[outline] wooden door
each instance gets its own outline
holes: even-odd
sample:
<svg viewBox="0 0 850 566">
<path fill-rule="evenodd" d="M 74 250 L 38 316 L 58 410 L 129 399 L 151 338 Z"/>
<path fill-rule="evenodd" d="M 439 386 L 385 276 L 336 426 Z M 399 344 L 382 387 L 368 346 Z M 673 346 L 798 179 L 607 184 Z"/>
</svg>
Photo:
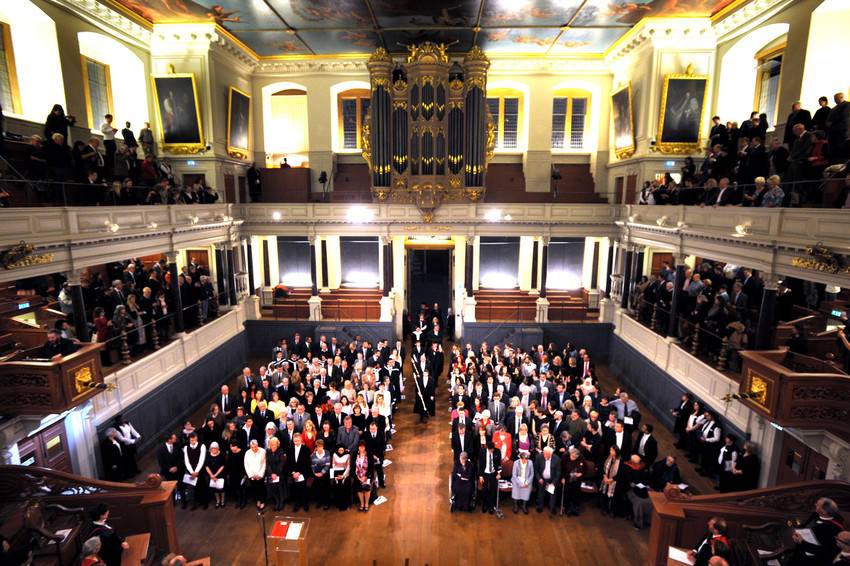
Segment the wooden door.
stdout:
<svg viewBox="0 0 850 566">
<path fill-rule="evenodd" d="M 633 174 L 627 177 L 626 182 L 626 197 L 625 204 L 637 204 L 637 175 Z"/>
<path fill-rule="evenodd" d="M 186 265 L 193 263 L 204 268 L 207 272 L 211 272 L 211 270 L 208 250 L 189 249 L 185 251 L 186 257 Z"/>
<path fill-rule="evenodd" d="M 64 472 L 73 473 L 64 421 L 61 421 L 19 442 L 18 447 L 21 465 L 45 467 Z"/>
<path fill-rule="evenodd" d="M 233 174 L 224 174 L 225 196 L 225 202 L 229 203 L 233 203 L 237 202 L 236 197 L 235 180 Z"/>
<path fill-rule="evenodd" d="M 651 258 L 651 274 L 656 274 L 660 272 L 663 267 L 663 263 L 667 262 L 672 268 L 674 264 L 673 257 L 673 253 L 657 252 L 653 251 Z"/>
<path fill-rule="evenodd" d="M 239 201 L 241 203 L 245 203 L 249 202 L 247 191 L 247 181 L 245 176 L 240 176 L 237 178 Z"/>
<path fill-rule="evenodd" d="M 620 176 L 615 178 L 615 204 L 622 204 L 624 196 L 624 177 Z"/>
<path fill-rule="evenodd" d="M 803 481 L 820 480 L 825 479 L 828 465 L 828 459 L 805 444 L 783 431 L 782 447 L 776 477 L 776 484 L 779 485 Z"/>
</svg>

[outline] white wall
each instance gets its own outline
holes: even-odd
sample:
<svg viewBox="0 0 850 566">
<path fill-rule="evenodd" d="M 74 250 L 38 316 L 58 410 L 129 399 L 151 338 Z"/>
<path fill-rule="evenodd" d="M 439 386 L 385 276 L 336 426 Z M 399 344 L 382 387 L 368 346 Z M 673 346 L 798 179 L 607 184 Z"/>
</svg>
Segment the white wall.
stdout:
<svg viewBox="0 0 850 566">
<path fill-rule="evenodd" d="M 850 50 L 850 3 L 846 0 L 825 0 L 812 14 L 806 54 L 801 100 L 805 102 L 806 107 L 814 110 L 818 97 L 827 96 L 833 105 L 832 96 L 839 91 L 847 94 L 850 87 L 850 65 L 844 58 Z"/>
</svg>

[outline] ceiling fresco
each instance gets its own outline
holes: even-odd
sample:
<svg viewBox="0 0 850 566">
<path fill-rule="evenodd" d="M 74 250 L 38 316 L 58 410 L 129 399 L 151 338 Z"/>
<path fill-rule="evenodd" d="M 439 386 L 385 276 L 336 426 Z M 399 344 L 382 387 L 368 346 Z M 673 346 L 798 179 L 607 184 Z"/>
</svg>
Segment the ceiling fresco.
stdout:
<svg viewBox="0 0 850 566">
<path fill-rule="evenodd" d="M 125 9 L 152 23 L 217 22 L 262 57 L 369 53 L 380 45 L 395 53 L 405 53 L 407 45 L 427 40 L 446 43 L 452 52 L 466 52 L 475 44 L 486 51 L 519 54 L 576 54 L 601 53 L 644 17 L 710 16 L 734 0 L 430 0 L 426 3 L 410 0 L 98 0 L 105 4 Z"/>
</svg>

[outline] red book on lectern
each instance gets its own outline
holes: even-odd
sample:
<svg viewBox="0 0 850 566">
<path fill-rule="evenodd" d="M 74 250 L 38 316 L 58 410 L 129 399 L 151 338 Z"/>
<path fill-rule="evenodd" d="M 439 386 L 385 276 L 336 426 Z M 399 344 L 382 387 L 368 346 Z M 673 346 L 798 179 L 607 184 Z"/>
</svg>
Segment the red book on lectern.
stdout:
<svg viewBox="0 0 850 566">
<path fill-rule="evenodd" d="M 289 528 L 289 523 L 285 521 L 279 521 L 275 522 L 270 534 L 271 537 L 280 538 L 285 538 Z"/>
</svg>

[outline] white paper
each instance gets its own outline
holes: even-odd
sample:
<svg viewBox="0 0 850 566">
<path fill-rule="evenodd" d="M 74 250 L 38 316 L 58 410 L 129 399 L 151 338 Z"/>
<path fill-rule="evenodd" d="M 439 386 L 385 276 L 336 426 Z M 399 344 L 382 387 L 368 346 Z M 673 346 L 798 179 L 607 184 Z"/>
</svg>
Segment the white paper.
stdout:
<svg viewBox="0 0 850 566">
<path fill-rule="evenodd" d="M 195 486 L 197 483 L 197 478 L 192 476 L 191 474 L 186 473 L 183 477 L 183 483 L 188 485 Z"/>
<path fill-rule="evenodd" d="M 633 486 L 640 489 L 643 489 L 647 488 L 646 484 L 638 483 Z"/>
<path fill-rule="evenodd" d="M 688 555 L 687 551 L 676 547 L 670 546 L 668 552 L 668 558 L 683 563 L 688 564 L 692 563 Z"/>
<path fill-rule="evenodd" d="M 224 487 L 224 478 L 219 478 L 210 481 L 210 488 L 215 489 L 223 489 Z"/>
<path fill-rule="evenodd" d="M 297 479 L 295 479 L 295 482 L 298 483 L 305 481 L 305 477 L 303 474 L 299 474 Z"/>
<path fill-rule="evenodd" d="M 682 483 L 680 484 L 678 484 L 678 488 L 682 491 L 684 491 L 688 489 L 688 484 Z"/>
<path fill-rule="evenodd" d="M 547 483 L 545 490 L 550 494 L 554 494 L 555 492 L 555 485 L 551 483 L 549 483 L 548 485 Z"/>
<path fill-rule="evenodd" d="M 388 459 L 384 459 L 382 463 L 382 467 L 386 467 L 392 464 L 392 461 Z"/>
<path fill-rule="evenodd" d="M 807 528 L 802 529 L 795 529 L 795 532 L 802 537 L 805 542 L 819 546 L 820 544 L 814 535 L 812 530 Z"/>
<path fill-rule="evenodd" d="M 340 468 L 332 468 L 330 471 L 330 478 L 332 479 L 344 473 L 344 469 Z"/>
<path fill-rule="evenodd" d="M 624 420 L 624 424 L 629 425 L 633 425 L 634 423 L 634 419 L 631 417 L 627 417 L 629 416 L 625 417 L 624 416 L 623 422 Z"/>
<path fill-rule="evenodd" d="M 378 497 L 377 497 L 373 503 L 373 505 L 380 505 L 388 501 L 386 497 L 382 495 Z"/>
<path fill-rule="evenodd" d="M 592 484 L 589 484 L 585 482 L 582 482 L 581 484 L 581 488 L 586 489 L 593 489 L 596 487 Z"/>
<path fill-rule="evenodd" d="M 271 483 L 275 484 L 280 482 L 280 476 L 276 477 L 278 478 L 270 478 L 270 483 Z"/>
<path fill-rule="evenodd" d="M 290 524 L 286 534 L 286 540 L 297 540 L 299 537 L 302 529 L 303 523 L 296 523 L 294 522 Z"/>
<path fill-rule="evenodd" d="M 391 444 L 387 444 L 385 450 L 385 452 L 389 452 L 393 450 L 393 448 Z"/>
<path fill-rule="evenodd" d="M 759 556 L 763 556 L 768 555 L 773 553 L 775 551 L 769 550 L 757 549 L 758 554 Z"/>
</svg>

